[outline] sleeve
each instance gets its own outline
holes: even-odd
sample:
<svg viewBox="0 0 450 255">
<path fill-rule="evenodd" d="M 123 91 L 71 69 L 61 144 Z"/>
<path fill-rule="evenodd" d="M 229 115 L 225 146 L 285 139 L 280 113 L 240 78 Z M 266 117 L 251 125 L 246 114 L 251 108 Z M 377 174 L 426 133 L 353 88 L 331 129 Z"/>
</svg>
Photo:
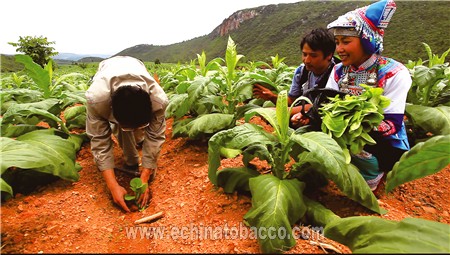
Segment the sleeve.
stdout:
<svg viewBox="0 0 450 255">
<path fill-rule="evenodd" d="M 391 100 L 390 105 L 383 110 L 387 114 L 404 114 L 406 103 L 407 95 L 412 83 L 412 80 L 409 71 L 405 68 L 404 68 L 398 72 L 391 78 L 386 81 L 386 85 L 384 86 L 384 90 L 383 95 Z"/>
<path fill-rule="evenodd" d="M 335 66 L 331 72 L 328 78 L 327 84 L 326 84 L 325 88 L 333 89 L 335 90 L 339 90 L 339 87 L 337 83 L 335 78 L 336 74 L 336 64 Z"/>
<path fill-rule="evenodd" d="M 380 125 L 375 129 L 380 132 L 385 136 L 391 135 L 396 133 L 402 128 L 405 108 L 406 104 L 407 95 L 412 83 L 412 80 L 408 70 L 404 68 L 398 72 L 391 78 L 386 81 L 386 85 L 384 87 L 384 91 L 383 95 L 391 100 L 390 105 L 384 109 L 384 119 Z"/>
<path fill-rule="evenodd" d="M 150 124 L 145 130 L 145 137 L 143 146 L 142 161 L 142 166 L 145 168 L 156 169 L 159 156 L 162 146 L 166 139 L 165 134 L 166 126 L 165 111 L 167 106 L 169 102 L 164 92 L 160 89 L 158 100 L 154 101 L 153 100 L 153 104 L 159 104 L 158 109 L 155 113 L 155 116 L 153 120 Z"/>
<path fill-rule="evenodd" d="M 91 104 L 87 104 L 86 131 L 86 133 L 91 140 L 91 149 L 94 159 L 94 161 L 101 172 L 102 171 L 108 169 L 114 168 L 113 143 L 111 137 L 112 131 L 108 120 L 101 117 L 96 113 L 95 109 Z"/>
<path fill-rule="evenodd" d="M 291 86 L 289 91 L 288 96 L 292 98 L 297 98 L 301 96 L 303 92 L 302 91 L 302 84 L 299 84 L 304 65 L 303 64 L 296 68 L 296 69 L 293 77 Z"/>
</svg>

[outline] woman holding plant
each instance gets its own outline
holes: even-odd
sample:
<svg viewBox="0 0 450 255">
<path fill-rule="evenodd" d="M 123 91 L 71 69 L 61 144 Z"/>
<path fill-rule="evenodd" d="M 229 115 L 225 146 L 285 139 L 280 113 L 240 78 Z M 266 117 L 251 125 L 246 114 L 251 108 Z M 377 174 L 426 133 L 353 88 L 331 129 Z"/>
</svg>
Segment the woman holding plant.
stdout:
<svg viewBox="0 0 450 255">
<path fill-rule="evenodd" d="M 336 52 L 343 62 L 335 66 L 325 87 L 341 91 L 353 95 L 360 95 L 363 90 L 361 84 L 383 88 L 383 95 L 390 99 L 390 105 L 384 109 L 384 118 L 380 125 L 370 134 L 378 144 L 372 145 L 366 145 L 361 153 L 352 156 L 352 163 L 359 168 L 362 175 L 372 190 L 376 189 L 386 171 L 390 171 L 404 152 L 410 149 L 403 120 L 407 94 L 412 82 L 408 69 L 400 63 L 392 59 L 381 56 L 383 48 L 383 39 L 384 31 L 396 9 L 396 5 L 393 0 L 382 0 L 347 13 L 331 23 L 327 27 L 334 35 L 336 46 Z"/>
</svg>

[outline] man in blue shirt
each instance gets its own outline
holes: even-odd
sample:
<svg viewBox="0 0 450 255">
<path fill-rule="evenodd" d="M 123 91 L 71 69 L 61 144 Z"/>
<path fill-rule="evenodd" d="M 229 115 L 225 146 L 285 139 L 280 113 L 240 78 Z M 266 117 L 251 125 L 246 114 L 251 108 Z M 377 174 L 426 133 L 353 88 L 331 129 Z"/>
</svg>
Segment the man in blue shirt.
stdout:
<svg viewBox="0 0 450 255">
<path fill-rule="evenodd" d="M 302 38 L 300 45 L 302 52 L 302 60 L 303 62 L 295 71 L 291 86 L 288 95 L 288 104 L 291 105 L 298 97 L 307 95 L 310 90 L 317 87 L 324 88 L 333 67 L 337 61 L 333 56 L 336 46 L 333 35 L 326 28 L 318 28 L 311 31 Z M 255 84 L 253 90 L 254 96 L 260 98 L 271 101 L 276 104 L 277 96 L 279 96 L 272 91 L 258 84 Z M 308 119 L 301 115 L 302 106 L 296 106 L 292 108 L 291 117 L 291 126 L 295 128 L 307 124 Z M 309 111 L 310 105 L 305 105 L 305 111 Z"/>
</svg>

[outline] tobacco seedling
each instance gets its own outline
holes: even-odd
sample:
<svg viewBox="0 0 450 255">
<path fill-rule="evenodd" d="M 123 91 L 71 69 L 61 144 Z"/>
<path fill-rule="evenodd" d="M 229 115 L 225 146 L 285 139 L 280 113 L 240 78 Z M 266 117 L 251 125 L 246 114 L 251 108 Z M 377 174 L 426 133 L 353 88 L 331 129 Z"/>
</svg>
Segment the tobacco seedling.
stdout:
<svg viewBox="0 0 450 255">
<path fill-rule="evenodd" d="M 140 178 L 136 177 L 137 178 L 133 178 L 130 182 L 130 187 L 132 191 L 133 191 L 135 195 L 132 195 L 126 194 L 124 198 L 127 202 L 128 201 L 134 200 L 135 203 L 138 207 L 139 211 L 143 211 L 146 207 L 147 206 L 141 207 L 138 203 L 138 199 L 139 201 L 140 196 L 144 194 L 148 186 L 148 184 L 146 183 L 142 183 L 142 181 Z"/>
</svg>

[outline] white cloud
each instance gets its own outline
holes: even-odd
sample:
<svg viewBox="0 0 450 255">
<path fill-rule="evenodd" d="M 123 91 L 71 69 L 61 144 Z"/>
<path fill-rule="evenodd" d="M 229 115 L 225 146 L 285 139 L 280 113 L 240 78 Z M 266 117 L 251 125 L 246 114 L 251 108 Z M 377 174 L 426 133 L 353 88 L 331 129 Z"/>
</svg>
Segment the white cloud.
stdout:
<svg viewBox="0 0 450 255">
<path fill-rule="evenodd" d="M 0 3 L 1 14 L 0 19 L 1 28 L 0 35 L 0 53 L 9 54 L 15 54 L 15 47 L 10 46 L 7 42 L 17 42 L 20 36 L 44 36 L 50 41 L 56 42 L 53 46 L 58 52 L 84 54 L 114 54 L 126 48 L 141 44 L 168 45 L 208 34 L 225 19 L 237 10 L 271 4 L 297 2 L 301 0 L 235 0 L 221 1 L 193 0 L 189 1 L 171 0 L 158 1 L 146 0 L 129 0 L 125 1 L 113 0 L 79 0 L 75 1 L 59 0 L 7 0 Z"/>
</svg>

